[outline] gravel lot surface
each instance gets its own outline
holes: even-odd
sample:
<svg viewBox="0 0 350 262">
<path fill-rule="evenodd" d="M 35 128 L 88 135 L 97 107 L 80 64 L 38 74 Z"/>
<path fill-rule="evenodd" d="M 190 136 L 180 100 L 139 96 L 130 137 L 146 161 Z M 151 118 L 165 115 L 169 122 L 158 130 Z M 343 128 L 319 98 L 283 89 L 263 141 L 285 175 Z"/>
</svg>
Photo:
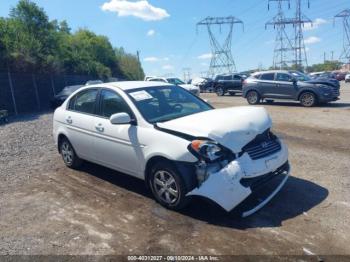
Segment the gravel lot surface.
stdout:
<svg viewBox="0 0 350 262">
<path fill-rule="evenodd" d="M 311 108 L 303 108 L 296 103 L 284 102 L 271 105 L 263 104 L 273 117 L 275 132 L 285 139 L 289 147 L 293 175 L 279 194 L 263 209 L 247 219 L 239 219 L 200 199 L 196 199 L 191 206 L 181 212 L 168 211 L 157 204 L 146 190 L 142 181 L 87 162 L 80 171 L 69 170 L 64 165 L 53 143 L 52 133 L 52 114 L 30 115 L 13 119 L 10 124 L 0 127 L 0 254 L 91 254 L 95 255 L 128 254 L 257 254 L 301 255 L 306 254 L 350 254 L 350 84 L 343 84 L 341 100 L 326 106 Z M 248 105 L 242 97 L 218 97 L 213 94 L 202 94 L 217 107 Z"/>
</svg>

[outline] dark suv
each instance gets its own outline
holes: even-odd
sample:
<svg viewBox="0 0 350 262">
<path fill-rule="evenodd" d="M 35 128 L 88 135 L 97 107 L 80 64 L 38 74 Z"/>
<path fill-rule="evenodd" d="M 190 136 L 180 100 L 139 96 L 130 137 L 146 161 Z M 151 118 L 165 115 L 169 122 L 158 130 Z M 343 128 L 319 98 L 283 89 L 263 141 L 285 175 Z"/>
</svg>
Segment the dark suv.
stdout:
<svg viewBox="0 0 350 262">
<path fill-rule="evenodd" d="M 227 74 L 223 75 L 217 75 L 213 83 L 213 87 L 215 91 L 218 96 L 223 96 L 227 93 L 231 94 L 229 95 L 233 95 L 236 93 L 241 93 L 242 91 L 242 83 L 244 79 L 241 75 L 237 74 Z"/>
<path fill-rule="evenodd" d="M 300 81 L 294 72 L 278 70 L 279 71 L 268 71 L 255 73 L 245 80 L 243 86 L 243 95 L 247 100 L 249 104 L 258 104 L 263 99 L 269 102 L 273 102 L 273 99 L 285 99 L 299 101 L 304 107 L 310 107 L 320 103 L 325 103 L 338 100 L 340 94 L 338 85 L 337 87 L 326 82 L 316 83 L 311 80 L 310 82 L 306 81 Z"/>
</svg>

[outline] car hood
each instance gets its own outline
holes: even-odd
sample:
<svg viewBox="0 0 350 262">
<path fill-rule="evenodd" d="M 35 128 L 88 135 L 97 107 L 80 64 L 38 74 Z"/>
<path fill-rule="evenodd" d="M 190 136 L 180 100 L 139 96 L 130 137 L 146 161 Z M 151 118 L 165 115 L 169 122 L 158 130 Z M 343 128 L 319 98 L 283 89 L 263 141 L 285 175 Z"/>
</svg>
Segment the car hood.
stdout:
<svg viewBox="0 0 350 262">
<path fill-rule="evenodd" d="M 198 90 L 198 87 L 190 84 L 183 84 L 179 86 L 181 86 L 181 87 L 187 90 Z"/>
<path fill-rule="evenodd" d="M 161 123 L 156 124 L 161 128 L 186 134 L 194 137 L 205 138 L 209 138 L 228 148 L 236 153 L 240 152 L 244 146 L 254 139 L 257 135 L 262 133 L 272 126 L 271 118 L 265 109 L 261 107 L 233 107 L 235 108 L 216 109 L 203 112 Z"/>
<path fill-rule="evenodd" d="M 338 87 L 339 85 L 339 81 L 335 80 L 325 79 L 313 79 L 311 80 L 305 81 L 305 83 L 316 84 L 320 84 L 333 86 Z"/>
</svg>

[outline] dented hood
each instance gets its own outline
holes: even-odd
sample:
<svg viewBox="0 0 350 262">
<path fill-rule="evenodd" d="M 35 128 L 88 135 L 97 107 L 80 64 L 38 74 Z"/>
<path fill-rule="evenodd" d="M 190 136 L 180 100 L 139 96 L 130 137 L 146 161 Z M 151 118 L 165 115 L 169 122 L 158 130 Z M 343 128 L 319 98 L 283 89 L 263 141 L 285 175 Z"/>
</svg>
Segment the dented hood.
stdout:
<svg viewBox="0 0 350 262">
<path fill-rule="evenodd" d="M 158 127 L 187 134 L 196 137 L 209 138 L 228 148 L 236 153 L 240 152 L 242 148 L 252 140 L 259 134 L 270 128 L 272 124 L 271 119 L 265 109 L 261 107 L 235 107 L 233 108 L 217 109 L 199 113 L 162 123 L 158 123 Z"/>
</svg>

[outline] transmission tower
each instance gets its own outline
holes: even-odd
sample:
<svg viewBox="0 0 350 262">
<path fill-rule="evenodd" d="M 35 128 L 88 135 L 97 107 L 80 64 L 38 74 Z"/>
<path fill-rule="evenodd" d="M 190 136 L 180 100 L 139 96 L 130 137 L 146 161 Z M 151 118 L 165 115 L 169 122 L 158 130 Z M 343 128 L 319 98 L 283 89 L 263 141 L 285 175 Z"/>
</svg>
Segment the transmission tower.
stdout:
<svg viewBox="0 0 350 262">
<path fill-rule="evenodd" d="M 305 66 L 305 68 L 308 66 L 305 46 L 303 34 L 303 28 L 305 23 L 310 23 L 312 26 L 312 21 L 302 13 L 301 2 L 301 0 L 296 0 L 296 14 L 294 24 L 293 23 L 295 30 L 294 49 L 295 55 L 295 63 L 296 69 L 302 71 Z M 308 8 L 310 8 L 310 4 L 309 0 L 308 1 Z"/>
<path fill-rule="evenodd" d="M 208 77 L 213 77 L 218 74 L 231 73 L 235 72 L 236 68 L 231 49 L 232 43 L 233 29 L 234 25 L 239 23 L 243 25 L 242 21 L 232 16 L 226 17 L 208 17 L 196 24 L 198 29 L 199 26 L 206 26 L 207 28 L 210 40 L 212 57 L 208 73 Z M 220 33 L 223 26 L 228 26 L 229 31 L 223 43 L 221 43 L 215 35 L 213 31 L 213 26 L 219 26 Z"/>
<path fill-rule="evenodd" d="M 183 78 L 184 82 L 185 82 L 187 83 L 190 79 L 191 81 L 191 68 L 183 68 L 183 73 L 184 77 Z"/>
<path fill-rule="evenodd" d="M 349 23 L 350 17 L 350 9 L 345 9 L 335 16 L 334 19 L 339 18 L 341 18 L 343 21 L 343 29 L 344 33 L 343 40 L 343 50 L 339 59 L 341 61 L 346 63 L 350 63 L 350 27 Z"/>
<path fill-rule="evenodd" d="M 275 40 L 275 44 L 273 60 L 273 67 L 276 69 L 284 69 L 288 68 L 288 65 L 293 61 L 287 58 L 289 53 L 293 52 L 293 44 L 286 32 L 286 24 L 285 18 L 282 7 L 283 2 L 287 2 L 290 9 L 290 0 L 268 0 L 268 9 L 270 9 L 270 2 L 277 2 L 278 8 L 278 12 L 276 16 L 271 20 L 265 24 L 265 29 L 269 26 L 273 26 L 277 31 Z"/>
</svg>

